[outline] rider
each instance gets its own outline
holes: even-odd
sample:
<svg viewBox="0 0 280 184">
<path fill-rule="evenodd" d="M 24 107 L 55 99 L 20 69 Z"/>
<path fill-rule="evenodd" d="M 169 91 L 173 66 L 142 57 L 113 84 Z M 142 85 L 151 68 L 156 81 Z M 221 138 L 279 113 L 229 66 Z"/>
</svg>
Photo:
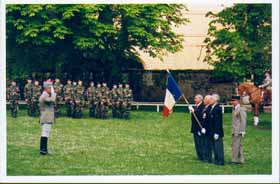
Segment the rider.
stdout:
<svg viewBox="0 0 280 184">
<path fill-rule="evenodd" d="M 265 77 L 263 81 L 263 84 L 258 86 L 258 87 L 263 89 L 262 94 L 262 95 L 264 98 L 264 103 L 265 105 L 270 104 L 271 104 L 271 100 L 272 88 L 272 80 L 269 72 L 267 72 L 269 71 L 265 72 Z"/>
</svg>

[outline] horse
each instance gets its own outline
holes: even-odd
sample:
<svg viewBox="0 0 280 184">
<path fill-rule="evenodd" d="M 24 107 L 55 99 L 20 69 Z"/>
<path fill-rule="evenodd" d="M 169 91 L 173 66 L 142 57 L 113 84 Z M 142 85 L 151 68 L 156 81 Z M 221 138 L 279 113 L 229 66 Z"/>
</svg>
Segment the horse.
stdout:
<svg viewBox="0 0 280 184">
<path fill-rule="evenodd" d="M 243 96 L 244 92 L 249 96 L 250 104 L 251 104 L 254 115 L 254 125 L 257 126 L 259 122 L 259 115 L 260 107 L 262 103 L 263 99 L 262 98 L 262 90 L 254 85 L 252 84 L 246 83 L 242 83 L 237 86 L 237 89 L 238 95 Z"/>
</svg>

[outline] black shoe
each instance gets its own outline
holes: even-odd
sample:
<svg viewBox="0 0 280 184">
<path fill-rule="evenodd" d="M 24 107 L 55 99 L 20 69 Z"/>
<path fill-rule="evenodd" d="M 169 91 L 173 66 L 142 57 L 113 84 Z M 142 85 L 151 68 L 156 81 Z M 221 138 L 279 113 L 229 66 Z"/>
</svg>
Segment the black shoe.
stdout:
<svg viewBox="0 0 280 184">
<path fill-rule="evenodd" d="M 41 151 L 40 150 L 40 155 L 47 155 L 48 153 L 49 152 Z"/>
<path fill-rule="evenodd" d="M 40 154 L 43 155 L 47 155 L 48 153 L 47 143 L 48 141 L 48 137 L 41 137 L 40 144 Z"/>
<path fill-rule="evenodd" d="M 218 165 L 223 166 L 224 164 L 224 162 L 214 162 L 215 165 Z"/>
</svg>

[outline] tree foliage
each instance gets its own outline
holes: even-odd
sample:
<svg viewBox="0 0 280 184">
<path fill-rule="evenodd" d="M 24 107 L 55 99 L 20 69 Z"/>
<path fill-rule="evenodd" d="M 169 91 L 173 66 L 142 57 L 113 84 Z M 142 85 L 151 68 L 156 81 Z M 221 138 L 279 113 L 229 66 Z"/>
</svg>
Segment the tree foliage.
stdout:
<svg viewBox="0 0 280 184">
<path fill-rule="evenodd" d="M 186 6 L 179 4 L 81 4 L 54 5 L 48 4 L 33 4 L 31 5 L 8 5 L 6 10 L 7 16 L 7 38 L 8 48 L 13 51 L 16 49 L 15 55 L 21 54 L 20 61 L 16 61 L 8 63 L 8 73 L 15 77 L 19 67 L 24 68 L 25 72 L 36 71 L 50 71 L 58 73 L 67 70 L 71 72 L 91 68 L 98 68 L 107 74 L 107 79 L 110 78 L 118 77 L 123 67 L 128 67 L 130 63 L 139 62 L 139 57 L 138 48 L 151 56 L 160 58 L 168 52 L 174 53 L 182 49 L 183 36 L 175 33 L 172 28 L 187 23 L 189 19 L 183 18 L 182 11 L 186 10 Z"/>
<path fill-rule="evenodd" d="M 258 82 L 263 75 L 264 71 L 271 69 L 271 45 L 272 41 L 271 24 L 271 4 L 237 4 L 233 6 L 226 8 L 220 12 L 216 13 L 209 12 L 207 16 L 213 19 L 209 24 L 208 36 L 205 40 L 207 52 L 206 53 L 205 61 L 214 66 L 216 75 L 220 77 L 229 77 L 237 81 L 239 81 L 253 74 L 256 82 Z"/>
</svg>

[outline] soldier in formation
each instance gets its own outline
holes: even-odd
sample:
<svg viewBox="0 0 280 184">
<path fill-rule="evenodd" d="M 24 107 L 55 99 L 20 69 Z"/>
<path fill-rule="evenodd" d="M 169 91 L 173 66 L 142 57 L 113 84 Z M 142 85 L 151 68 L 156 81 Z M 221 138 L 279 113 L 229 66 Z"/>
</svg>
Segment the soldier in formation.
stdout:
<svg viewBox="0 0 280 184">
<path fill-rule="evenodd" d="M 33 86 L 32 81 L 31 79 L 27 79 L 27 83 L 24 88 L 24 96 L 27 106 L 27 112 L 28 116 L 31 116 L 32 115 L 31 110 L 32 97 L 33 93 L 32 95 Z"/>
<path fill-rule="evenodd" d="M 104 119 L 108 118 L 108 114 L 110 102 L 110 93 L 109 88 L 108 88 L 106 83 L 103 82 L 101 87 L 101 84 L 98 84 L 97 87 L 96 94 L 97 100 L 96 113 L 96 117 L 99 118 Z"/>
<path fill-rule="evenodd" d="M 63 86 L 60 82 L 60 79 L 56 78 L 54 83 L 53 86 L 54 90 L 56 94 L 55 110 L 55 116 L 56 118 L 60 116 L 60 106 L 63 101 Z"/>
<path fill-rule="evenodd" d="M 96 98 L 97 102 L 96 109 L 96 118 L 101 118 L 101 111 L 102 103 L 101 105 L 102 99 L 102 92 L 101 85 L 102 84 L 98 83 L 96 89 Z"/>
<path fill-rule="evenodd" d="M 12 81 L 10 86 L 7 90 L 7 99 L 10 103 L 10 105 L 11 113 L 12 117 L 16 118 L 17 117 L 17 113 L 19 108 L 18 102 L 20 98 L 20 93 L 19 93 L 20 91 L 15 81 Z"/>
<path fill-rule="evenodd" d="M 35 116 L 35 117 L 39 115 L 39 100 L 41 93 L 42 88 L 37 80 L 34 83 L 32 90 L 32 94 L 31 107 L 31 116 Z"/>
<path fill-rule="evenodd" d="M 128 119 L 130 115 L 131 108 L 133 97 L 132 90 L 130 88 L 129 84 L 125 84 L 125 87 L 123 91 L 123 110 L 122 114 L 123 112 L 122 116 L 123 118 Z"/>
<path fill-rule="evenodd" d="M 67 80 L 67 84 L 64 86 L 63 91 L 64 95 L 64 99 L 66 107 L 67 116 L 70 117 L 72 116 L 72 103 L 73 89 L 72 82 L 71 80 Z"/>
<path fill-rule="evenodd" d="M 94 82 L 91 82 L 89 87 L 88 88 L 86 92 L 87 100 L 89 107 L 89 116 L 91 117 L 95 117 L 96 113 L 95 114 L 97 102 L 96 95 L 96 89 L 94 85 Z"/>
<path fill-rule="evenodd" d="M 67 115 L 69 117 L 77 118 L 81 118 L 82 116 L 83 107 L 87 104 L 89 108 L 89 116 L 104 119 L 108 118 L 109 108 L 112 107 L 112 114 L 114 118 L 121 118 L 128 119 L 130 115 L 131 108 L 133 97 L 132 91 L 128 83 L 123 88 L 123 84 L 115 85 L 114 84 L 112 90 L 110 90 L 105 82 L 102 83 L 102 86 L 99 82 L 95 88 L 94 82 L 91 82 L 89 87 L 85 90 L 83 83 L 80 79 L 77 84 L 75 81 L 67 80 L 67 84 L 64 86 L 61 84 L 60 79 L 56 78 L 54 84 L 53 82 L 53 87 L 56 94 L 55 109 L 55 115 L 57 118 L 60 114 L 59 108 L 61 104 L 65 103 Z M 35 116 L 39 115 L 38 107 L 39 103 L 39 98 L 41 94 L 41 87 L 38 81 L 36 81 L 32 85 L 32 80 L 28 79 L 26 84 L 24 88 L 24 96 L 27 103 L 28 116 Z"/>
<path fill-rule="evenodd" d="M 75 118 L 81 118 L 82 116 L 82 108 L 84 104 L 84 89 L 81 79 L 80 81 L 79 79 L 78 84 L 77 86 L 74 81 L 73 90 L 73 97 L 72 106 L 74 106 L 70 109 L 72 109 L 72 117 Z"/>
<path fill-rule="evenodd" d="M 123 102 L 124 104 L 124 95 L 123 86 L 124 85 L 120 84 L 119 83 L 117 92 L 118 96 L 118 101 L 117 116 L 118 118 L 122 118 L 123 110 L 124 106 Z"/>
<path fill-rule="evenodd" d="M 112 114 L 113 118 L 114 118 L 118 117 L 119 113 L 118 111 L 119 109 L 119 101 L 118 88 L 116 84 L 114 84 L 112 89 L 111 92 L 111 96 L 112 110 Z"/>
</svg>

